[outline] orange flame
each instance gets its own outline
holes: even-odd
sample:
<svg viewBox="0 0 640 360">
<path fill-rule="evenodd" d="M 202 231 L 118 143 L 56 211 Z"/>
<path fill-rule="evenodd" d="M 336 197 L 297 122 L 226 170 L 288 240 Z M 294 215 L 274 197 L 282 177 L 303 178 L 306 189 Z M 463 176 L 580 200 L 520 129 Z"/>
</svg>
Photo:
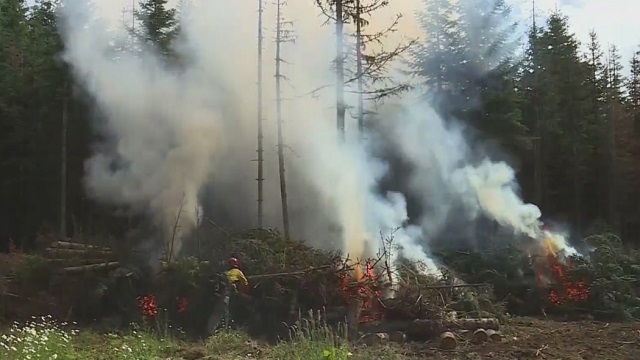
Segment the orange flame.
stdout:
<svg viewBox="0 0 640 360">
<path fill-rule="evenodd" d="M 544 240 L 543 241 L 543 246 L 547 256 L 552 256 L 556 257 L 560 251 L 561 250 L 560 246 L 552 237 L 546 236 Z"/>
<path fill-rule="evenodd" d="M 362 268 L 360 264 L 361 263 L 356 263 L 354 267 L 354 278 L 356 281 L 360 281 L 362 280 L 364 276 Z"/>
<path fill-rule="evenodd" d="M 144 317 L 150 318 L 154 318 L 158 313 L 158 308 L 155 301 L 155 296 L 152 294 L 148 294 L 138 298 L 140 308 Z"/>
<path fill-rule="evenodd" d="M 178 297 L 178 310 L 177 308 L 178 313 L 182 313 L 185 312 L 189 303 L 188 299 L 185 297 Z"/>
<path fill-rule="evenodd" d="M 575 282 L 570 279 L 567 275 L 567 271 L 572 263 L 563 262 L 558 256 L 561 249 L 560 245 L 551 237 L 547 235 L 541 243 L 540 250 L 545 254 L 542 256 L 538 255 L 534 263 L 534 266 L 539 286 L 545 288 L 549 288 L 548 298 L 550 302 L 556 305 L 560 305 L 569 302 L 576 302 L 588 300 L 590 292 L 586 283 L 582 280 Z"/>
<path fill-rule="evenodd" d="M 360 263 L 354 264 L 353 279 L 355 283 L 351 282 L 348 276 L 344 276 L 341 280 L 341 290 L 346 303 L 349 303 L 355 296 L 363 300 L 359 322 L 362 323 L 381 319 L 383 314 L 380 304 L 379 299 L 381 295 L 380 290 L 376 288 L 378 280 L 373 261 L 367 260 L 364 269 Z"/>
</svg>

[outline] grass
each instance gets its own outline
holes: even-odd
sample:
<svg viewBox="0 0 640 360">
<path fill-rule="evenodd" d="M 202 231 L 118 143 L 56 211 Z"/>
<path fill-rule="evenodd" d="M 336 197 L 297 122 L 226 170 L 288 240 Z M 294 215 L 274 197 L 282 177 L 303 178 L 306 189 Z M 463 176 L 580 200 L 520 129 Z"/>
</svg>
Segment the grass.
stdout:
<svg viewBox="0 0 640 360">
<path fill-rule="evenodd" d="M 331 330 L 321 325 L 306 323 L 303 330 L 296 331 L 292 341 L 282 342 L 274 346 L 260 345 L 243 332 L 229 330 L 221 332 L 200 343 L 189 343 L 169 337 L 162 337 L 156 332 L 133 330 L 123 333 L 98 333 L 90 331 L 79 331 L 66 324 L 58 324 L 49 317 L 41 317 L 24 324 L 15 323 L 0 336 L 0 359 L 31 360 L 72 360 L 93 359 L 97 360 L 118 359 L 124 360 L 187 359 L 218 359 L 222 360 L 243 359 L 357 360 L 373 359 L 388 360 L 405 358 L 392 348 L 382 346 L 373 348 L 355 347 Z"/>
<path fill-rule="evenodd" d="M 176 348 L 177 344 L 154 336 L 148 333 L 133 330 L 126 334 L 102 334 L 78 331 L 67 324 L 58 324 L 49 317 L 40 317 L 24 324 L 15 323 L 0 336 L 0 359 L 33 360 L 48 359 L 72 360 L 91 359 L 101 360 L 114 359 L 130 360 L 147 359 L 164 359 L 171 350 Z"/>
</svg>

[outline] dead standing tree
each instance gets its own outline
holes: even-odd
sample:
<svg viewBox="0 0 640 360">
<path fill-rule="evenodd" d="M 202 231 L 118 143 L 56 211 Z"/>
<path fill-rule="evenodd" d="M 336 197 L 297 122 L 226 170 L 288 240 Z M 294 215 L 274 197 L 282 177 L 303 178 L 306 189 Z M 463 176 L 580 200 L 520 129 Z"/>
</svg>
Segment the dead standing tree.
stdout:
<svg viewBox="0 0 640 360">
<path fill-rule="evenodd" d="M 340 140 L 344 140 L 345 134 L 345 116 L 346 110 L 344 98 L 344 24 L 349 17 L 345 18 L 343 8 L 344 2 L 352 0 L 315 0 L 317 4 L 328 19 L 335 21 L 336 31 L 336 57 L 335 61 L 336 71 L 336 116 L 338 136 Z"/>
<path fill-rule="evenodd" d="M 358 99 L 357 115 L 359 133 L 364 133 L 364 118 L 365 114 L 364 105 L 365 100 L 377 101 L 389 96 L 396 95 L 408 89 L 409 85 L 405 83 L 397 83 L 387 74 L 388 66 L 416 43 L 416 39 L 403 39 L 390 50 L 385 49 L 384 39 L 390 34 L 396 32 L 399 23 L 402 18 L 401 14 L 396 15 L 391 24 L 383 30 L 373 33 L 366 33 L 365 29 L 370 25 L 370 21 L 365 18 L 371 17 L 373 13 L 389 5 L 389 0 L 315 0 L 317 4 L 329 21 L 335 21 L 337 30 L 336 38 L 337 46 L 336 71 L 337 75 L 338 119 L 339 128 L 344 132 L 344 112 L 346 108 L 344 104 L 344 85 L 356 82 Z M 349 23 L 355 23 L 355 53 L 356 71 L 345 80 L 345 61 L 349 55 L 344 53 L 344 41 L 343 26 Z M 368 47 L 378 49 L 367 52 Z"/>
<path fill-rule="evenodd" d="M 62 120 L 61 147 L 60 191 L 60 226 L 59 230 L 62 237 L 67 236 L 67 171 L 67 145 L 69 110 L 69 86 L 66 80 L 62 89 L 62 115 L 61 113 Z"/>
<path fill-rule="evenodd" d="M 263 0 L 258 0 L 258 71 L 257 94 L 258 98 L 257 121 L 257 154 L 258 172 L 257 176 L 258 190 L 257 208 L 258 228 L 263 228 L 263 182 L 264 178 L 263 173 L 263 119 L 263 68 L 263 31 L 262 27 L 263 7 Z"/>
<path fill-rule="evenodd" d="M 293 31 L 286 27 L 291 27 L 292 22 L 283 20 L 282 7 L 287 4 L 285 0 L 277 0 L 275 4 L 277 8 L 276 39 L 275 38 L 276 48 L 276 59 L 275 57 L 276 69 L 275 75 L 276 81 L 276 101 L 277 123 L 278 149 L 279 176 L 280 184 L 282 207 L 282 214 L 285 239 L 290 239 L 290 229 L 288 207 L 286 184 L 284 154 L 283 124 L 282 107 L 282 81 L 284 78 L 281 71 L 281 67 L 283 62 L 281 51 L 282 44 L 295 41 Z"/>
</svg>

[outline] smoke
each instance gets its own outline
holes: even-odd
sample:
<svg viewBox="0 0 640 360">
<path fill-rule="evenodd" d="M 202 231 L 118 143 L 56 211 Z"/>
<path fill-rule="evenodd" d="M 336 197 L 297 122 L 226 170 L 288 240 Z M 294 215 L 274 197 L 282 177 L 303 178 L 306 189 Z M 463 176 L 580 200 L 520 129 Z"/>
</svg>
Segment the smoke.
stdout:
<svg viewBox="0 0 640 360">
<path fill-rule="evenodd" d="M 519 233 L 525 234 L 533 238 L 537 237 L 541 224 L 540 220 L 541 212 L 538 207 L 532 204 L 525 204 L 516 192 L 517 186 L 514 170 L 504 162 L 494 163 L 486 159 L 478 166 L 466 166 L 454 172 L 451 179 L 457 191 L 457 195 L 464 199 L 469 199 L 467 206 L 475 213 L 482 211 L 502 225 L 510 228 Z"/>
<path fill-rule="evenodd" d="M 182 239 L 189 235 L 201 211 L 221 225 L 236 228 L 256 226 L 256 77 L 256 8 L 254 2 L 197 0 L 183 8 L 181 25 L 182 35 L 175 50 L 187 60 L 183 71 L 169 70 L 153 51 L 114 52 L 113 39 L 127 38 L 125 30 L 96 18 L 97 11 L 81 0 L 66 0 L 60 12 L 64 20 L 65 60 L 72 66 L 76 78 L 96 100 L 102 115 L 98 128 L 103 139 L 86 164 L 86 187 L 90 196 L 99 201 L 129 207 L 131 211 L 151 217 L 167 243 L 178 229 L 174 251 L 179 252 Z M 295 25 L 297 43 L 284 45 L 285 74 L 289 80 L 284 107 L 287 185 L 293 235 L 318 247 L 343 250 L 353 257 L 370 256 L 380 245 L 381 237 L 392 236 L 401 251 L 393 255 L 420 261 L 437 271 L 428 251 L 430 242 L 453 228 L 465 229 L 471 237 L 474 223 L 482 214 L 519 233 L 536 234 L 540 212 L 534 205 L 524 204 L 518 195 L 513 170 L 504 163 L 474 162 L 478 152 L 466 142 L 463 127 L 454 122 L 444 122 L 430 106 L 414 101 L 412 93 L 380 107 L 374 129 L 363 142 L 354 133 L 353 120 L 347 123 L 348 138 L 339 143 L 335 127 L 335 99 L 332 88 L 300 96 L 335 81 L 330 64 L 334 57 L 332 28 L 324 27 L 313 2 L 292 2 L 285 10 Z M 268 31 L 265 40 L 265 184 L 265 226 L 281 227 L 280 198 L 276 152 L 273 79 L 268 75 L 273 65 L 273 48 Z M 380 185 L 394 173 L 395 160 L 412 165 L 400 190 L 381 189 Z M 265 11 L 265 24 L 273 24 L 275 17 L 272 8 Z M 421 209 L 412 215 L 410 202 Z"/>
</svg>

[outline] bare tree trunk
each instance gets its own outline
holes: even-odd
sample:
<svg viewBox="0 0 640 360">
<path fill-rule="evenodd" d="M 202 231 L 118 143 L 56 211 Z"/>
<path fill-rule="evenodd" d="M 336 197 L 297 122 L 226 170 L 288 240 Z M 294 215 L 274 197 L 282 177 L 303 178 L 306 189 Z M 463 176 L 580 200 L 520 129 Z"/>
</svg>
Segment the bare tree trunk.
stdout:
<svg viewBox="0 0 640 360">
<path fill-rule="evenodd" d="M 196 237 L 197 259 L 201 259 L 201 249 L 200 234 L 201 216 L 199 207 L 196 204 L 195 210 L 196 220 L 196 224 L 195 233 Z"/>
<path fill-rule="evenodd" d="M 544 202 L 543 187 L 544 172 L 543 147 L 544 149 L 543 138 L 543 126 L 540 114 L 538 91 L 538 74 L 537 70 L 534 74 L 536 83 L 533 88 L 533 100 L 535 112 L 535 137 L 533 146 L 534 148 L 534 202 L 540 207 L 542 207 Z M 537 68 L 538 61 L 537 54 L 537 45 L 536 40 L 537 33 L 535 0 L 532 0 L 532 29 L 534 38 L 532 44 L 532 55 L 534 63 L 534 68 Z"/>
<path fill-rule="evenodd" d="M 616 213 L 617 197 L 617 182 L 616 173 L 617 169 L 616 162 L 615 135 L 615 124 L 616 110 L 614 106 L 615 99 L 610 94 L 609 99 L 610 102 L 609 107 L 608 132 L 608 143 L 609 163 L 609 191 L 608 212 L 609 222 L 615 229 L 619 231 L 619 220 Z"/>
<path fill-rule="evenodd" d="M 543 155 L 543 143 L 542 126 L 539 114 L 539 109 L 537 97 L 534 95 L 535 112 L 536 116 L 535 127 L 534 152 L 534 201 L 539 207 L 543 205 Z"/>
<path fill-rule="evenodd" d="M 581 162 L 581 157 L 578 150 L 579 133 L 577 121 L 571 119 L 574 128 L 572 134 L 572 148 L 574 165 L 573 174 L 573 207 L 572 211 L 574 216 L 574 226 L 579 234 L 582 230 L 582 226 L 581 222 L 582 218 L 582 207 L 581 190 L 582 186 Z"/>
<path fill-rule="evenodd" d="M 62 122 L 61 145 L 61 162 L 60 185 L 60 232 L 61 236 L 67 236 L 66 219 L 67 221 L 67 140 L 68 118 L 68 88 L 66 82 L 63 87 L 62 110 Z"/>
<path fill-rule="evenodd" d="M 363 90 L 364 86 L 362 56 L 362 40 L 361 5 L 360 0 L 356 0 L 356 51 L 357 73 L 358 99 L 358 127 L 361 138 L 364 133 L 364 97 Z"/>
<path fill-rule="evenodd" d="M 608 102 L 608 116 L 607 143 L 609 159 L 609 189 L 608 214 L 609 222 L 617 231 L 621 231 L 620 224 L 616 211 L 618 201 L 617 196 L 617 179 L 616 175 L 617 169 L 616 159 L 617 160 L 615 144 L 615 125 L 617 113 L 616 103 L 618 100 L 614 92 L 613 85 L 618 75 L 615 65 L 611 59 L 613 59 L 612 49 L 610 46 L 609 51 L 608 80 L 609 88 L 607 96 Z"/>
<path fill-rule="evenodd" d="M 257 213 L 258 219 L 258 227 L 263 228 L 263 144 L 263 98 L 262 94 L 263 78 L 263 71 L 262 67 L 263 55 L 263 40 L 262 27 L 263 5 L 263 0 L 258 0 L 259 4 L 258 17 L 258 101 L 257 122 L 258 130 L 257 139 L 258 147 L 257 151 L 258 173 L 257 179 L 258 185 Z"/>
<path fill-rule="evenodd" d="M 284 151 L 282 108 L 281 79 L 282 81 L 281 66 L 282 59 L 281 56 L 281 44 L 288 39 L 283 38 L 282 21 L 282 15 L 281 10 L 282 4 L 282 0 L 277 0 L 277 7 L 276 44 L 276 99 L 277 121 L 278 145 L 278 152 L 280 185 L 282 206 L 282 214 L 285 239 L 290 239 L 290 232 L 288 208 L 285 172 Z"/>
<path fill-rule="evenodd" d="M 344 38 L 343 29 L 344 25 L 343 20 L 343 0 L 336 0 L 335 4 L 336 10 L 336 48 L 337 52 L 336 57 L 336 83 L 337 117 L 337 128 L 340 141 L 345 139 L 345 115 L 344 92 Z"/>
</svg>

